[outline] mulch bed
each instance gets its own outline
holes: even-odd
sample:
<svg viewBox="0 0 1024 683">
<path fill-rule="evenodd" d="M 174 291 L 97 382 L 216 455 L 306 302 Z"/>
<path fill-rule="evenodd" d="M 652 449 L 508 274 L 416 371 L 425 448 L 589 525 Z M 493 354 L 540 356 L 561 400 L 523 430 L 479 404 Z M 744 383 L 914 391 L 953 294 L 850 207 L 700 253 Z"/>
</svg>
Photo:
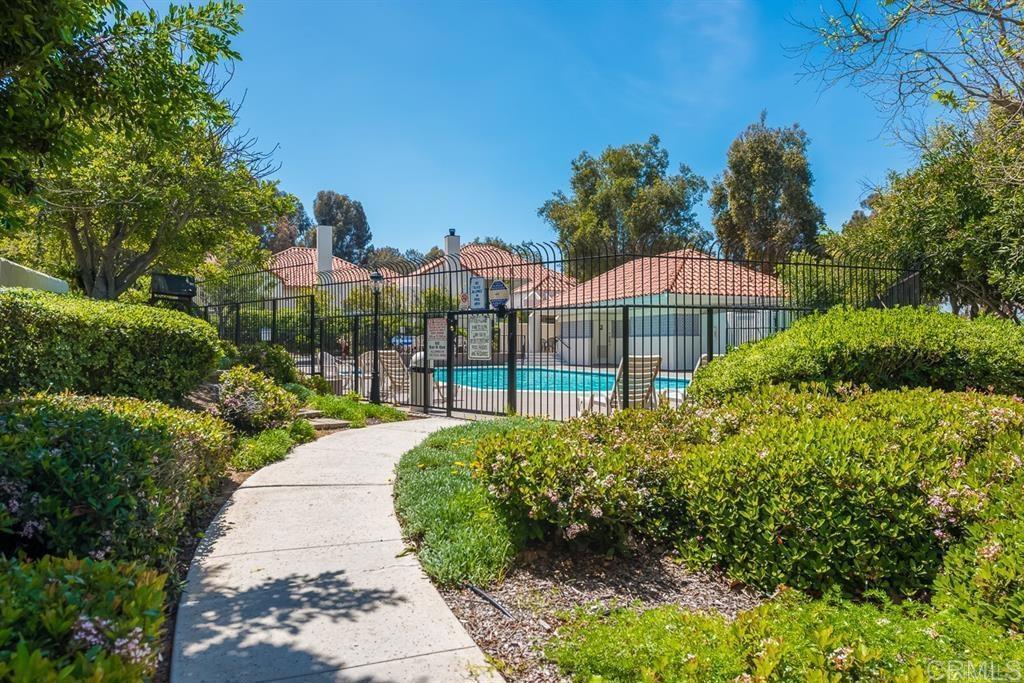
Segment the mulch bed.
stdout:
<svg viewBox="0 0 1024 683">
<path fill-rule="evenodd" d="M 443 597 L 478 645 L 492 660 L 508 681 L 518 683 L 546 683 L 566 681 L 554 665 L 543 658 L 543 647 L 563 623 L 565 613 L 579 607 L 601 612 L 620 606 L 652 607 L 673 604 L 697 611 L 718 612 L 730 618 L 759 604 L 765 596 L 733 586 L 720 576 L 689 572 L 667 555 L 643 554 L 630 557 L 611 557 L 559 549 L 547 551 L 529 551 L 520 557 L 519 565 L 498 585 L 485 591 L 511 614 L 511 619 L 470 588 L 440 589 Z"/>
</svg>

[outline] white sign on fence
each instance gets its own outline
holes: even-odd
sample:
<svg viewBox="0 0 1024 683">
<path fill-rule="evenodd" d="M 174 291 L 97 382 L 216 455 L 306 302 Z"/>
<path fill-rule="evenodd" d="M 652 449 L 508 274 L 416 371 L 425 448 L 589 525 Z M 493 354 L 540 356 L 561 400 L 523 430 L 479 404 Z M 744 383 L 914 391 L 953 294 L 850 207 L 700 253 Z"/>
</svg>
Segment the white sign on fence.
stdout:
<svg viewBox="0 0 1024 683">
<path fill-rule="evenodd" d="M 473 276 L 469 280 L 469 308 L 472 310 L 486 310 L 487 306 L 486 289 L 485 277 Z"/>
<path fill-rule="evenodd" d="M 447 357 L 447 322 L 446 318 L 429 318 L 427 321 L 426 338 L 426 353 L 428 361 L 445 361 Z"/>
<path fill-rule="evenodd" d="M 468 360 L 475 360 L 490 361 L 492 357 L 492 315 L 474 315 L 469 317 L 468 328 Z"/>
</svg>

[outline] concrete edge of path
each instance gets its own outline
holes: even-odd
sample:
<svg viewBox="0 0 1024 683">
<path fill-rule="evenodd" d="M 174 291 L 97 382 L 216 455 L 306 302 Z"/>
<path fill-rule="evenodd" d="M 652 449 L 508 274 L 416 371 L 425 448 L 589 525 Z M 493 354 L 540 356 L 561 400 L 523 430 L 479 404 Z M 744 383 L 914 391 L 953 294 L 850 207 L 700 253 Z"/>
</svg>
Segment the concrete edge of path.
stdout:
<svg viewBox="0 0 1024 683">
<path fill-rule="evenodd" d="M 502 680 L 450 610 L 413 555 L 407 552 L 393 506 L 394 468 L 402 454 L 439 429 L 464 423 L 447 418 L 427 418 L 338 432 L 297 448 L 287 459 L 256 472 L 229 499 L 209 527 L 190 567 L 176 621 L 170 674 L 171 683 L 269 683 L 273 682 L 418 683 Z"/>
</svg>

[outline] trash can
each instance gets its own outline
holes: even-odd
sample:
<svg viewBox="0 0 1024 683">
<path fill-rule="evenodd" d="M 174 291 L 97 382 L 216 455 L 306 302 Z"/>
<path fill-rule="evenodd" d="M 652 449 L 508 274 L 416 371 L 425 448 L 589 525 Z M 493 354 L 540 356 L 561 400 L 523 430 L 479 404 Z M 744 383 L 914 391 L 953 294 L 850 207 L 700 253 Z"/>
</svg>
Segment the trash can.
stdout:
<svg viewBox="0 0 1024 683">
<path fill-rule="evenodd" d="M 432 407 L 434 390 L 433 368 L 425 366 L 425 353 L 418 352 L 411 357 L 409 370 L 410 376 L 410 397 L 413 407 Z M 423 395 L 426 387 L 426 396 Z M 427 376 L 425 380 L 423 375 Z"/>
</svg>

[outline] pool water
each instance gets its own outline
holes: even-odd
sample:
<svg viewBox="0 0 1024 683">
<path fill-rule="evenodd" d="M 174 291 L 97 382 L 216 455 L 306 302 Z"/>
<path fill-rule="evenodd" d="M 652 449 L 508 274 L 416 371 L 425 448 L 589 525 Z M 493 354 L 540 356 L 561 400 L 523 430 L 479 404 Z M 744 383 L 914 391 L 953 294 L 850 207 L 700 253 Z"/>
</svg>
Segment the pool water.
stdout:
<svg viewBox="0 0 1024 683">
<path fill-rule="evenodd" d="M 598 371 L 580 371 L 546 368 L 526 367 L 516 369 L 516 389 L 521 391 L 592 392 L 610 392 L 614 382 L 614 373 Z M 455 367 L 453 380 L 455 384 L 478 389 L 507 390 L 508 369 L 504 366 Z M 684 378 L 659 378 L 655 380 L 655 391 L 686 389 L 690 381 Z M 435 368 L 434 379 L 439 383 L 447 383 L 447 370 L 443 368 Z"/>
</svg>

